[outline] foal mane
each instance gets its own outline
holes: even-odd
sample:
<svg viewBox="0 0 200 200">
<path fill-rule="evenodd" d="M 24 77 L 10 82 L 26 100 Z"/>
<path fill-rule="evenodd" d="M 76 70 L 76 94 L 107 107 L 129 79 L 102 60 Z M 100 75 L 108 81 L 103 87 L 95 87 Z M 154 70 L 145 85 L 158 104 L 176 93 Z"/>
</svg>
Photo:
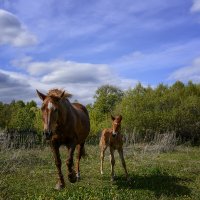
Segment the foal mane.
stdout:
<svg viewBox="0 0 200 200">
<path fill-rule="evenodd" d="M 71 94 L 66 92 L 63 90 L 55 88 L 56 89 L 50 89 L 47 94 L 47 96 L 52 97 L 60 97 L 64 91 L 64 95 L 63 98 L 67 98 L 65 99 L 72 97 L 72 95 Z"/>
</svg>

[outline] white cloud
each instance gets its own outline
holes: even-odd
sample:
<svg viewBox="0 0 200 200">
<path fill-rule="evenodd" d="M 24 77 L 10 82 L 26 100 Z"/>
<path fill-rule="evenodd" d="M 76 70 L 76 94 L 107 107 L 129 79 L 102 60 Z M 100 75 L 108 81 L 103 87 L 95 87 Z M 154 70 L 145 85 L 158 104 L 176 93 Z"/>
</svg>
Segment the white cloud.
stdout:
<svg viewBox="0 0 200 200">
<path fill-rule="evenodd" d="M 42 82 L 47 83 L 55 82 L 59 83 L 63 83 L 68 84 L 66 83 L 75 84 L 102 84 L 106 82 L 107 81 L 111 81 L 116 78 L 116 73 L 115 75 L 114 73 L 112 78 L 112 73 L 107 65 L 100 64 L 80 63 L 68 61 L 55 61 L 51 63 L 51 66 L 54 66 L 54 68 L 50 68 L 52 69 L 41 78 Z M 30 67 L 33 67 L 33 63 L 32 66 Z"/>
<path fill-rule="evenodd" d="M 200 0 L 193 0 L 193 2 L 192 6 L 190 10 L 192 11 L 190 12 L 200 12 Z"/>
<path fill-rule="evenodd" d="M 5 44 L 9 44 L 18 47 L 26 46 L 36 44 L 37 42 L 37 40 L 35 36 L 27 31 L 27 30 L 21 23 L 16 16 L 4 10 L 0 9 L 0 45 Z"/>
<path fill-rule="evenodd" d="M 0 92 L 1 96 L 0 97 L 0 101 L 7 102 L 9 102 L 15 99 L 18 100 L 18 99 L 22 99 L 25 101 L 30 100 L 31 97 L 33 97 L 33 91 L 31 86 L 29 82 L 27 81 L 28 79 L 24 77 L 25 76 L 19 74 L 6 71 L 2 70 L 0 70 Z"/>
<path fill-rule="evenodd" d="M 26 57 L 22 57 L 21 59 L 16 59 L 11 61 L 11 65 L 20 67 L 25 68 L 26 68 L 27 65 L 32 61 L 32 57 L 28 56 L 24 56 Z"/>
<path fill-rule="evenodd" d="M 187 81 L 191 80 L 195 82 L 200 82 L 200 57 L 199 57 L 197 58 L 196 58 L 190 66 L 183 67 L 175 71 L 169 76 L 169 80 L 176 80 Z"/>
<path fill-rule="evenodd" d="M 39 89 L 40 91 L 45 92 L 52 88 L 60 88 L 65 90 L 69 92 L 73 95 L 73 99 L 77 99 L 79 101 L 84 104 L 91 103 L 93 102 L 93 97 L 95 93 L 96 89 L 104 84 L 108 84 L 115 85 L 120 88 L 124 90 L 134 86 L 138 82 L 132 79 L 128 79 L 121 77 L 117 74 L 111 71 L 108 65 L 99 64 L 81 63 L 69 61 L 61 60 L 56 60 L 44 62 L 33 62 L 30 57 L 26 57 L 21 60 L 16 60 L 11 63 L 16 64 L 21 64 L 21 67 L 28 73 L 26 75 L 19 73 L 7 71 L 1 71 L 12 79 L 20 81 L 23 85 L 24 89 L 18 90 L 21 95 L 20 97 L 23 97 L 24 91 L 31 91 L 31 95 L 27 96 L 29 99 L 33 99 L 38 102 L 40 101 L 36 96 L 35 89 Z M 19 98 L 15 95 L 15 91 L 12 91 L 14 95 L 10 95 L 10 98 Z M 25 95 L 22 99 L 26 98 Z M 7 88 L 10 86 L 8 84 Z M 2 98 L 0 96 L 0 101 Z"/>
<path fill-rule="evenodd" d="M 17 16 L 23 17 L 24 21 L 31 26 L 40 38 L 43 43 L 42 48 L 45 42 L 53 44 L 56 41 L 80 40 L 80 38 L 92 38 L 93 42 L 94 44 L 97 40 L 101 41 L 111 41 L 118 42 L 118 38 L 124 37 L 123 35 L 134 35 L 140 32 L 140 35 L 154 31 L 161 28 L 164 29 L 169 26 L 173 26 L 176 20 L 180 21 L 175 16 L 173 20 L 165 20 L 159 17 L 154 17 L 156 14 L 169 9 L 178 4 L 176 0 L 170 5 L 167 0 L 160 1 L 156 0 L 150 0 L 144 3 L 139 0 L 132 1 L 130 0 L 119 1 L 121 0 L 109 1 L 103 0 L 99 1 L 85 2 L 84 5 L 77 1 L 69 0 L 58 4 L 56 0 L 37 0 L 33 1 L 21 0 L 16 1 L 9 1 L 7 8 L 11 10 L 14 9 Z M 104 50 L 107 46 L 100 46 L 100 52 L 102 47 Z M 86 48 L 90 42 L 86 41 Z M 93 40 L 94 35 L 96 40 Z M 79 45 L 78 50 L 81 45 Z"/>
</svg>

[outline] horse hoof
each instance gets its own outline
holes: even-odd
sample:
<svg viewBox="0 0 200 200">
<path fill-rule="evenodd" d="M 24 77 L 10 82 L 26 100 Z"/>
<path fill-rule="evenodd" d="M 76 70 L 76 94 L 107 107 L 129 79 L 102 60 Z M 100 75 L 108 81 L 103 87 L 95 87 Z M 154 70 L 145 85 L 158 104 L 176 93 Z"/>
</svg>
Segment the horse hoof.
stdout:
<svg viewBox="0 0 200 200">
<path fill-rule="evenodd" d="M 111 182 L 115 181 L 115 177 L 111 177 Z"/>
<path fill-rule="evenodd" d="M 80 172 L 76 173 L 77 182 L 78 181 L 80 181 L 81 177 L 80 176 Z"/>
<path fill-rule="evenodd" d="M 56 190 L 61 190 L 65 187 L 64 184 L 57 183 L 55 187 Z"/>
<path fill-rule="evenodd" d="M 70 173 L 69 175 L 68 173 L 68 178 L 71 183 L 75 183 L 77 180 L 77 178 L 75 174 L 74 173 Z"/>
</svg>

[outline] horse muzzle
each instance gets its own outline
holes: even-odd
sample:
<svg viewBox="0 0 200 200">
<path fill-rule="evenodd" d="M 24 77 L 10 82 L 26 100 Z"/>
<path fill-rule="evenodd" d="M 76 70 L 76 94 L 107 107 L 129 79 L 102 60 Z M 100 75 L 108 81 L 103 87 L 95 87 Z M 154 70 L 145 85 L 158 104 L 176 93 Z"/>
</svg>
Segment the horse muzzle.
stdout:
<svg viewBox="0 0 200 200">
<path fill-rule="evenodd" d="M 115 137 L 117 136 L 117 132 L 112 132 L 112 136 Z"/>
<path fill-rule="evenodd" d="M 52 131 L 44 131 L 43 134 L 45 140 L 50 140 L 52 136 Z"/>
</svg>

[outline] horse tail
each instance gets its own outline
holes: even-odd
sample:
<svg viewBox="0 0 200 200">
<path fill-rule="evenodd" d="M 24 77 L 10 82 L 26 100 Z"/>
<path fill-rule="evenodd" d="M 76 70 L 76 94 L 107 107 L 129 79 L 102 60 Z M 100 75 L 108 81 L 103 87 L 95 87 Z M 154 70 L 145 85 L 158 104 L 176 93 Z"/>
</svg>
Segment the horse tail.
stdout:
<svg viewBox="0 0 200 200">
<path fill-rule="evenodd" d="M 79 150 L 77 151 L 77 158 L 79 158 L 79 155 L 80 157 L 85 157 L 86 155 L 84 144 L 81 144 L 81 145 L 80 144 L 77 146 L 77 150 Z M 80 146 L 79 146 L 80 145 Z"/>
<path fill-rule="evenodd" d="M 85 157 L 86 155 L 85 147 L 83 145 L 83 148 L 81 148 L 81 153 L 82 157 Z"/>
</svg>

